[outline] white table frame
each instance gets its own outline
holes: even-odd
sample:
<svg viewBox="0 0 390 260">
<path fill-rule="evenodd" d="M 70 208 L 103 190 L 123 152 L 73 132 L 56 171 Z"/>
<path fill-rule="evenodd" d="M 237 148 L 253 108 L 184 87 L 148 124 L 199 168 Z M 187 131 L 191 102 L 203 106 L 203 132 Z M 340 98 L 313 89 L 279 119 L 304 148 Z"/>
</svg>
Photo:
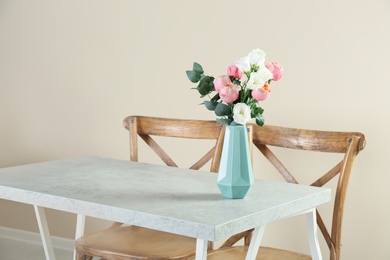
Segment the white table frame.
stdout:
<svg viewBox="0 0 390 260">
<path fill-rule="evenodd" d="M 191 182 L 191 178 L 198 178 L 202 177 L 216 179 L 215 174 L 197 172 L 184 169 L 177 169 L 164 166 L 151 165 L 97 157 L 82 157 L 73 159 L 37 164 L 23 166 L 0 169 L 0 198 L 33 204 L 43 244 L 46 260 L 54 260 L 55 256 L 43 207 L 49 207 L 60 210 L 77 213 L 75 240 L 84 234 L 85 216 L 87 212 L 78 212 L 79 210 L 53 203 L 54 199 L 59 199 L 76 203 L 71 196 L 55 194 L 54 190 L 39 187 L 29 188 L 12 174 L 18 173 L 24 176 L 30 172 L 44 172 L 43 180 L 50 179 L 56 170 L 67 168 L 66 172 L 74 173 L 86 167 L 93 172 L 105 167 L 123 174 L 123 167 L 128 168 L 129 165 L 136 168 L 136 174 L 147 174 L 151 172 L 160 171 L 164 174 L 176 173 L 175 179 L 185 175 L 186 181 Z M 330 189 L 311 187 L 301 185 L 271 182 L 262 183 L 256 181 L 245 199 L 241 200 L 231 200 L 231 203 L 238 207 L 245 206 L 252 207 L 256 204 L 256 194 L 261 187 L 287 185 L 282 188 L 291 189 L 291 196 L 295 196 L 295 193 L 303 193 L 290 201 L 291 207 L 285 208 L 285 201 L 273 204 L 264 210 L 269 210 L 279 206 L 291 212 L 275 211 L 281 216 L 271 217 L 262 212 L 263 204 L 253 211 L 265 218 L 261 221 L 256 221 L 248 227 L 240 227 L 234 216 L 229 221 L 237 222 L 237 227 L 242 228 L 240 232 L 251 228 L 255 228 L 246 258 L 246 260 L 254 260 L 257 255 L 266 224 L 272 221 L 305 213 L 307 221 L 307 230 L 312 260 L 322 260 L 322 257 L 318 240 L 316 217 L 316 206 L 326 202 L 330 200 Z M 216 240 L 220 238 L 226 239 L 235 233 L 225 234 L 223 228 L 221 234 L 217 232 L 212 234 L 212 239 L 207 235 L 192 234 L 191 231 L 174 231 L 165 226 L 160 226 L 161 230 L 195 237 L 197 239 L 196 246 L 196 260 L 207 260 L 207 242 Z M 135 223 L 126 221 L 118 215 L 106 217 L 106 219 L 134 224 L 151 228 L 157 227 L 147 226 L 149 222 Z M 200 191 L 214 194 L 219 192 L 214 181 L 212 185 Z M 226 199 L 214 197 L 218 207 L 225 207 Z M 131 209 L 125 208 L 125 218 L 132 213 Z M 112 208 L 111 205 L 102 203 L 95 206 Z M 95 210 L 89 215 L 104 218 L 104 215 L 97 215 Z M 193 224 L 211 225 L 200 220 L 195 220 L 200 222 Z M 61 178 L 66 173 L 57 173 Z M 287 194 L 282 200 L 289 200 Z M 76 201 L 84 205 L 85 201 Z M 98 203 L 94 199 L 88 202 Z M 184 219 L 177 219 L 181 224 Z M 215 226 L 225 225 L 221 222 Z M 35 195 L 30 198 L 31 194 Z M 108 174 L 116 174 L 112 172 Z"/>
<path fill-rule="evenodd" d="M 55 256 L 46 219 L 44 211 L 44 208 L 34 205 L 34 207 L 42 241 L 46 258 L 47 260 L 55 259 Z M 317 234 L 316 212 L 315 208 L 306 213 L 307 228 L 308 236 L 311 254 L 313 260 L 322 260 L 322 257 Z M 252 239 L 247 252 L 246 260 L 253 260 L 255 259 L 259 249 L 264 231 L 265 229 L 265 225 L 258 227 L 256 227 L 253 233 Z M 208 241 L 203 239 L 198 238 L 196 245 L 196 260 L 202 260 L 207 259 L 207 247 Z M 84 234 L 85 219 L 84 215 L 77 214 L 77 222 L 76 226 L 75 239 L 77 239 Z M 74 249 L 74 255 L 73 259 L 76 259 L 76 253 Z"/>
</svg>

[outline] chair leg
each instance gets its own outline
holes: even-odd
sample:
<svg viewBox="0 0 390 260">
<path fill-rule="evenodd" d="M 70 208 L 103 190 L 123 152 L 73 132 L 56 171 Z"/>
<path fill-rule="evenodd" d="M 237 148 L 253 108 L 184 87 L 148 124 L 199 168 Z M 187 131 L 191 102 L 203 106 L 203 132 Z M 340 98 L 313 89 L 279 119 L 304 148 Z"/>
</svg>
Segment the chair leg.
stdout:
<svg viewBox="0 0 390 260">
<path fill-rule="evenodd" d="M 251 231 L 249 232 L 248 232 L 246 236 L 244 238 L 244 244 L 245 246 L 249 246 L 252 238 L 253 232 Z"/>
<path fill-rule="evenodd" d="M 76 260 L 92 260 L 92 257 L 87 256 L 81 253 L 76 250 L 75 256 L 76 254 Z"/>
</svg>

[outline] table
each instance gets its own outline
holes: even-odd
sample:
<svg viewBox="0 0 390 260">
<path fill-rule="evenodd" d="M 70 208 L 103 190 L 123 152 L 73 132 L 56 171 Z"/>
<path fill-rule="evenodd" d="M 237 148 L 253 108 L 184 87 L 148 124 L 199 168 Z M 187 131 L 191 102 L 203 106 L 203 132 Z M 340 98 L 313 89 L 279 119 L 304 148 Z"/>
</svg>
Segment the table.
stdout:
<svg viewBox="0 0 390 260">
<path fill-rule="evenodd" d="M 329 189 L 264 180 L 256 180 L 245 198 L 239 200 L 223 199 L 216 184 L 217 175 L 213 173 L 121 160 L 90 156 L 51 161 L 0 169 L 0 198 L 34 205 L 45 250 L 46 259 L 55 259 L 44 212 L 44 207 L 78 214 L 78 221 L 76 231 L 76 239 L 83 234 L 85 215 L 110 220 L 197 238 L 196 259 L 207 259 L 207 242 L 223 240 L 237 233 L 253 228 L 255 229 L 246 259 L 255 259 L 264 229 L 267 223 L 299 214 L 307 214 L 310 248 L 314 259 L 322 259 L 318 244 L 315 208 L 319 205 L 330 201 L 331 194 Z"/>
</svg>

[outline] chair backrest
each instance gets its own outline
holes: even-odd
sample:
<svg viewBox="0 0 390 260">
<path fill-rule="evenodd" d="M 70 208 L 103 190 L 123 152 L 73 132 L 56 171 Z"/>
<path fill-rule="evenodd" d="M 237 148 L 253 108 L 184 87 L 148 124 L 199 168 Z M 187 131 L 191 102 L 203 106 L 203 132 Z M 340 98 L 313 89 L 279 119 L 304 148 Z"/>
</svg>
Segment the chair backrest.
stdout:
<svg viewBox="0 0 390 260">
<path fill-rule="evenodd" d="M 311 185 L 316 186 L 322 186 L 327 183 L 336 176 L 338 176 L 337 186 L 335 190 L 335 194 L 330 233 L 317 210 L 317 222 L 320 229 L 330 250 L 330 260 L 339 260 L 340 254 L 342 223 L 347 188 L 353 163 L 356 156 L 365 146 L 365 135 L 355 132 L 337 132 L 297 129 L 267 125 L 261 126 L 253 125 L 252 135 L 253 141 L 253 145 L 257 147 L 266 158 L 271 162 L 286 181 L 292 183 L 298 183 L 296 178 L 281 162 L 270 148 L 272 146 L 277 147 L 319 152 L 336 153 L 341 154 L 341 160 L 332 168 L 313 182 Z"/>
<path fill-rule="evenodd" d="M 173 137 L 178 138 L 215 140 L 215 142 L 208 152 L 191 166 L 190 169 L 198 170 L 211 160 L 210 172 L 218 172 L 220 161 L 220 155 L 222 150 L 223 138 L 221 125 L 215 121 L 178 119 L 162 118 L 142 116 L 129 116 L 124 119 L 123 123 L 125 128 L 129 130 L 130 142 L 130 161 L 138 161 L 138 137 L 141 137 L 145 142 L 162 160 L 166 165 L 176 167 L 178 166 L 167 153 L 162 149 L 153 136 Z"/>
</svg>

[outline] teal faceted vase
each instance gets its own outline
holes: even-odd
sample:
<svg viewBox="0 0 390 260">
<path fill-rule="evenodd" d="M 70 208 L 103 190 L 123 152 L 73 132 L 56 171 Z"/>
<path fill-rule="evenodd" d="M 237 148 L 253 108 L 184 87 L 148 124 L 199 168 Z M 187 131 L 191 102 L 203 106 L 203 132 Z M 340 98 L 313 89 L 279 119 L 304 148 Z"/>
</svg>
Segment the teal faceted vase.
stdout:
<svg viewBox="0 0 390 260">
<path fill-rule="evenodd" d="M 249 148 L 247 127 L 240 125 L 231 126 L 229 124 L 226 128 L 222 151 L 220 165 L 218 173 L 217 184 L 221 192 L 223 197 L 233 199 L 241 199 L 245 197 L 253 182 L 253 175 L 250 150 Z"/>
</svg>

